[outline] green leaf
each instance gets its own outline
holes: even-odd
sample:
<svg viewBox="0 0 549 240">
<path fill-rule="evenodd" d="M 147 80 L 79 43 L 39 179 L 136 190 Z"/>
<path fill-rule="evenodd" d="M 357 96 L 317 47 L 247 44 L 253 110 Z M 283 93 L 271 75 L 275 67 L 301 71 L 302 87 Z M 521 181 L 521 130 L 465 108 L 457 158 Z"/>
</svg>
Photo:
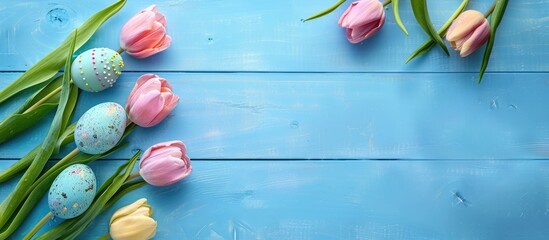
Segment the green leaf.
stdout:
<svg viewBox="0 0 549 240">
<path fill-rule="evenodd" d="M 70 84 L 70 90 L 69 97 L 63 117 L 62 124 L 62 129 L 66 129 L 68 126 L 73 116 L 75 107 L 76 107 L 79 95 L 79 88 L 73 84 Z"/>
<path fill-rule="evenodd" d="M 346 1 L 347 0 L 339 0 L 339 1 L 333 4 L 333 5 L 326 9 L 313 15 L 309 17 L 302 21 L 304 22 L 315 19 L 321 17 L 330 13 L 336 9 Z"/>
<path fill-rule="evenodd" d="M 58 47 L 52 51 L 38 62 L 31 67 L 13 82 L 1 91 L 0 92 L 0 104 L 16 94 L 26 89 L 46 82 L 52 78 L 56 74 L 63 65 L 64 61 L 63 60 L 67 50 L 70 46 L 72 41 L 72 34 Z M 103 23 L 122 8 L 126 2 L 126 0 L 119 0 L 119 1 L 94 14 L 76 30 L 79 32 L 78 38 L 76 42 L 75 49 L 79 48 L 86 43 L 89 39 Z"/>
<path fill-rule="evenodd" d="M 40 144 L 22 158 L 6 169 L 0 173 L 0 184 L 12 178 L 20 172 L 27 168 L 31 163 L 41 145 Z M 59 153 L 61 147 L 74 141 L 74 129 L 77 123 L 73 123 L 61 134 L 57 142 L 55 147 L 54 154 Z"/>
<path fill-rule="evenodd" d="M 63 80 L 61 93 L 58 107 L 50 128 L 38 152 L 27 170 L 18 183 L 10 196 L 3 201 L 8 203 L 3 213 L 0 217 L 0 229 L 4 229 L 6 222 L 15 211 L 24 198 L 24 194 L 37 178 L 43 169 L 46 163 L 53 153 L 58 138 L 61 133 L 61 129 L 65 108 L 69 100 L 70 90 L 70 74 L 65 74 Z M 72 59 L 77 37 L 77 29 L 71 33 L 71 35 L 73 40 L 70 45 L 68 55 L 66 52 L 65 73 L 70 73 Z M 1 233 L 0 234 L 0 239 L 7 239 L 18 226 L 18 225 L 13 228 L 9 228 Z"/>
<path fill-rule="evenodd" d="M 490 35 L 483 57 L 479 74 L 478 83 L 480 83 L 487 67 L 495 39 L 497 30 L 505 12 L 508 0 L 497 0 L 494 10 L 490 18 Z"/>
<path fill-rule="evenodd" d="M 57 104 L 59 101 L 59 90 L 62 83 L 63 77 L 64 76 L 60 75 L 56 77 L 55 76 L 52 80 L 48 80 L 48 84 L 27 99 L 23 105 L 15 112 L 18 113 L 22 113 L 28 110 L 34 105 L 37 105 L 45 100 L 49 103 L 53 103 Z"/>
<path fill-rule="evenodd" d="M 2 183 L 9 180 L 14 177 L 14 176 L 28 167 L 34 159 L 41 146 L 42 145 L 38 145 L 32 150 L 24 156 L 24 157 L 17 161 L 7 169 L 6 169 L 1 173 L 0 174 L 0 183 Z M 0 208 L 0 212 L 4 212 L 1 207 Z"/>
<path fill-rule="evenodd" d="M 402 22 L 399 11 L 399 0 L 392 0 L 392 6 L 395 19 L 395 20 L 397 24 L 400 28 L 405 34 L 407 36 L 408 36 L 408 32 L 403 23 Z"/>
<path fill-rule="evenodd" d="M 146 180 L 141 179 L 133 181 L 124 183 L 124 184 L 112 198 L 108 201 L 103 210 L 103 211 L 109 208 L 115 203 L 123 196 L 128 193 L 146 184 Z"/>
<path fill-rule="evenodd" d="M 18 114 L 12 114 L 10 115 L 0 123 L 0 144 L 12 138 L 23 131 L 33 126 L 44 117 L 52 110 L 57 106 L 57 104 L 51 103 L 45 103 L 35 108 L 29 112 Z"/>
<path fill-rule="evenodd" d="M 74 142 L 74 131 L 76 126 L 76 122 L 74 122 L 74 123 L 68 126 L 65 130 L 60 136 L 56 144 L 55 151 L 55 153 L 59 153 L 61 147 L 67 144 Z"/>
<path fill-rule="evenodd" d="M 459 7 L 456 10 L 452 15 L 438 31 L 437 33 L 441 38 L 445 36 L 447 31 L 451 24 L 465 9 L 469 2 L 469 0 L 463 0 Z M 405 63 L 407 63 L 416 57 L 424 54 L 430 50 L 435 44 L 436 43 L 432 40 L 434 39 L 429 39 L 409 56 Z"/>
<path fill-rule="evenodd" d="M 441 37 L 437 33 L 430 19 L 427 8 L 426 0 L 412 0 L 411 5 L 412 3 L 412 9 L 415 17 L 419 24 L 431 39 L 441 47 L 448 56 L 449 52 Z"/>
<path fill-rule="evenodd" d="M 16 136 L 16 135 L 33 126 L 40 120 L 46 116 L 52 110 L 56 107 L 59 101 L 59 90 L 61 86 L 62 78 L 61 76 L 57 77 L 39 91 L 31 96 L 15 111 L 6 117 L 0 124 L 0 144 Z"/>
</svg>

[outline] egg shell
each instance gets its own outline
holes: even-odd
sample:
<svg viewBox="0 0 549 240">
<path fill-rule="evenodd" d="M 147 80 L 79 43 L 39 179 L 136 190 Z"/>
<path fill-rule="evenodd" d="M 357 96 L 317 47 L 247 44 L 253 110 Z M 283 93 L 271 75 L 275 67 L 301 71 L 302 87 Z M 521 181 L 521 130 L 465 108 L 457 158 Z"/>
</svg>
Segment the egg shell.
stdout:
<svg viewBox="0 0 549 240">
<path fill-rule="evenodd" d="M 81 89 L 90 92 L 98 92 L 113 86 L 121 73 L 124 63 L 119 53 L 111 49 L 105 48 L 93 48 L 82 53 L 73 61 L 71 69 L 71 76 L 74 83 L 76 85 Z"/>
<path fill-rule="evenodd" d="M 94 173 L 89 166 L 82 164 L 74 164 L 63 170 L 56 178 L 51 185 L 48 196 L 48 202 L 50 210 L 53 214 L 53 215 L 64 219 L 68 219 L 76 217 L 86 211 L 93 201 L 96 193 L 96 178 Z"/>
<path fill-rule="evenodd" d="M 75 129 L 74 136 L 75 143 L 80 151 L 90 154 L 101 154 L 113 148 L 121 138 L 124 132 L 126 125 L 126 113 L 123 107 L 116 103 L 112 102 L 106 102 L 95 106 L 86 111 L 78 121 Z"/>
</svg>

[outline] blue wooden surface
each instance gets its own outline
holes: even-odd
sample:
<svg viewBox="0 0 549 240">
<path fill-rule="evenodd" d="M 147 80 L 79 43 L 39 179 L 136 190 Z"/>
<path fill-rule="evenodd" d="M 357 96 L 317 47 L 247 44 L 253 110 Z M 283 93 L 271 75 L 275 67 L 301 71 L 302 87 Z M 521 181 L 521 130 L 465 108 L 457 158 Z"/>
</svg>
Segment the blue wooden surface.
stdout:
<svg viewBox="0 0 549 240">
<path fill-rule="evenodd" d="M 168 19 L 168 31 L 174 40 L 169 50 L 145 60 L 132 59 L 125 54 L 126 70 L 114 88 L 99 94 L 82 94 L 75 114 L 79 116 L 91 106 L 104 101 L 115 101 L 123 104 L 137 77 L 148 71 L 170 79 L 182 101 L 165 122 L 154 128 L 137 130 L 130 138 L 130 146 L 106 159 L 91 164 L 101 182 L 137 149 L 144 149 L 157 142 L 178 139 L 185 141 L 195 170 L 189 178 L 173 186 L 158 188 L 147 186 L 123 198 L 115 207 L 99 217 L 82 239 L 93 239 L 106 232 L 110 215 L 117 208 L 145 196 L 155 208 L 155 217 L 159 222 L 158 239 L 546 239 L 549 234 L 549 164 L 549 122 L 548 93 L 549 47 L 548 0 L 510 1 L 507 12 L 499 30 L 488 71 L 481 85 L 475 84 L 482 52 L 463 59 L 453 52 L 449 59 L 438 48 L 405 66 L 404 59 L 427 38 L 415 22 L 408 0 L 402 3 L 401 15 L 411 35 L 405 38 L 394 22 L 392 12 L 388 10 L 386 23 L 376 36 L 358 45 L 350 45 L 336 22 L 344 7 L 321 19 L 305 23 L 301 19 L 331 4 L 334 0 L 304 1 L 283 0 L 266 2 L 201 0 L 130 1 L 122 10 L 104 25 L 82 50 L 94 47 L 118 48 L 118 32 L 125 21 L 137 11 L 155 2 Z M 26 1 L 4 0 L 0 5 L 0 87 L 4 87 L 63 40 L 69 32 L 94 12 L 110 4 L 111 0 L 85 1 Z M 47 120 L 14 140 L 0 145 L 0 170 L 5 169 L 42 140 L 49 124 Z M 429 1 L 433 23 L 440 27 L 460 1 Z M 20 238 L 48 209 L 43 201 L 14 238 Z M 0 118 L 12 111 L 23 98 L 0 105 Z M 0 185 L 0 200 L 10 192 L 16 181 Z M 471 7 L 482 11 L 488 8 L 490 1 L 472 1 Z"/>
</svg>

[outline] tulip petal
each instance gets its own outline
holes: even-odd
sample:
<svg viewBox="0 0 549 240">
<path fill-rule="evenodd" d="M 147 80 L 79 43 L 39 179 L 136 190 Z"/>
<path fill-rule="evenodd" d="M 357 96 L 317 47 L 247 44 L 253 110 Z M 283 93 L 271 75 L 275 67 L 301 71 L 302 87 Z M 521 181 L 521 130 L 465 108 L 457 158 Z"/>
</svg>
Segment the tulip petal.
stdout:
<svg viewBox="0 0 549 240">
<path fill-rule="evenodd" d="M 139 164 L 140 168 L 145 168 L 149 167 L 150 163 L 156 161 L 160 161 L 165 158 L 172 157 L 179 159 L 183 158 L 183 153 L 181 149 L 177 147 L 173 146 L 169 146 L 151 151 L 150 156 L 149 154 L 146 158 L 142 158 L 142 160 Z"/>
<path fill-rule="evenodd" d="M 380 1 L 374 0 L 366 0 L 368 1 L 363 0 L 364 4 L 358 4 L 356 10 L 351 12 L 347 18 L 349 21 L 347 24 L 347 28 L 353 28 L 374 22 L 378 21 L 383 13 L 384 13 L 383 6 Z"/>
<path fill-rule="evenodd" d="M 147 81 L 143 82 L 141 86 L 140 86 L 131 93 L 130 96 L 128 103 L 127 103 L 131 109 L 132 108 L 137 100 L 144 95 L 152 91 L 160 91 L 161 87 L 161 81 L 157 78 L 149 78 L 151 79 L 147 79 Z"/>
<path fill-rule="evenodd" d="M 344 28 L 348 28 L 348 21 L 346 20 L 349 14 L 355 5 L 359 3 L 357 2 L 353 2 L 345 11 L 340 18 L 338 22 L 339 25 Z"/>
<path fill-rule="evenodd" d="M 486 20 L 486 22 L 477 28 L 475 30 L 471 35 L 470 37 L 466 38 L 466 40 L 461 47 L 460 55 L 461 57 L 465 57 L 469 55 L 485 43 L 490 35 L 490 27 L 488 22 Z"/>
<path fill-rule="evenodd" d="M 155 17 L 154 13 L 150 12 L 146 12 L 137 15 L 131 18 L 123 27 L 121 31 L 120 38 L 120 44 L 123 49 L 129 49 L 140 39 L 148 32 L 151 31 L 154 25 L 155 21 L 154 22 Z"/>
<path fill-rule="evenodd" d="M 457 40 L 465 37 L 470 34 L 478 27 L 487 21 L 483 14 L 477 11 L 473 10 L 467 10 L 460 14 L 454 21 L 448 30 L 445 38 L 449 41 L 457 41 Z"/>
<path fill-rule="evenodd" d="M 175 140 L 177 141 L 170 141 L 156 144 L 150 147 L 143 153 L 141 157 L 142 161 L 140 163 L 140 169 L 143 162 L 143 160 L 148 158 L 153 154 L 151 153 L 159 149 L 170 147 L 176 147 L 186 154 L 186 148 L 185 144 L 181 141 Z"/>
<path fill-rule="evenodd" d="M 172 184 L 184 178 L 189 175 L 192 169 L 189 158 L 181 159 L 171 157 L 162 159 L 161 161 L 151 161 L 147 166 L 140 169 L 140 174 L 145 181 L 150 184 L 156 186 L 164 186 Z"/>
<path fill-rule="evenodd" d="M 144 49 L 144 50 L 138 52 L 134 52 L 128 53 L 137 58 L 145 58 L 155 54 L 159 52 L 163 51 L 169 47 L 171 43 L 171 37 L 170 37 L 167 35 L 166 34 L 163 41 L 161 41 L 161 44 L 153 48 Z"/>
<path fill-rule="evenodd" d="M 146 198 L 142 198 L 131 204 L 121 208 L 115 212 L 111 218 L 110 223 L 111 224 L 119 218 L 129 215 L 137 209 L 146 204 L 147 203 L 147 199 Z"/>
<path fill-rule="evenodd" d="M 153 219 L 149 217 L 141 216 L 127 216 L 111 224 L 110 230 L 110 234 L 113 239 L 120 240 L 144 240 L 149 239 L 155 236 L 156 232 L 157 222 Z"/>
<path fill-rule="evenodd" d="M 158 90 L 154 90 L 142 95 L 136 99 L 134 104 L 130 108 L 129 116 L 130 120 L 140 126 L 145 127 L 149 127 L 151 121 L 155 118 L 157 114 L 161 112 L 164 106 L 164 100 Z"/>
<path fill-rule="evenodd" d="M 142 49 L 150 48 L 157 45 L 157 43 L 161 41 L 164 37 L 166 33 L 166 30 L 164 26 L 162 26 L 159 22 L 155 22 L 152 24 L 152 28 L 146 31 L 142 32 L 141 37 L 141 38 L 134 43 L 128 50 L 132 51 L 134 49 L 138 51 Z"/>
<path fill-rule="evenodd" d="M 368 38 L 372 36 L 383 26 L 385 19 L 385 14 L 383 11 L 380 19 L 379 22 L 375 22 L 377 23 L 376 27 L 375 27 L 365 35 L 365 38 Z"/>
<path fill-rule="evenodd" d="M 144 74 L 137 79 L 136 83 L 133 88 L 128 97 L 126 104 L 126 108 L 131 107 L 134 103 L 135 101 L 141 94 L 140 88 L 147 82 L 151 79 L 154 78 L 158 78 L 158 76 L 153 74 Z"/>
<path fill-rule="evenodd" d="M 167 117 L 172 111 L 175 108 L 179 101 L 179 97 L 170 93 L 167 98 L 166 96 L 165 99 L 165 104 L 163 108 L 156 116 L 151 122 L 150 125 L 153 126 L 159 123 Z"/>
</svg>

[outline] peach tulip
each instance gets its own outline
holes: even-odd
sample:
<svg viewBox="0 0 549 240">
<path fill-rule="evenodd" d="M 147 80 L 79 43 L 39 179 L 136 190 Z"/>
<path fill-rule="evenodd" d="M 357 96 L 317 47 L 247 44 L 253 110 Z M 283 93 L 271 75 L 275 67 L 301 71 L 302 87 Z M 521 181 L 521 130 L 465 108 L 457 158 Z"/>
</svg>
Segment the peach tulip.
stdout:
<svg viewBox="0 0 549 240">
<path fill-rule="evenodd" d="M 474 10 L 467 10 L 460 14 L 453 22 L 446 34 L 446 38 L 454 49 L 460 52 L 460 57 L 465 57 L 469 55 L 485 43 L 488 39 L 490 35 L 490 26 L 487 20 L 483 14 Z"/>
</svg>

